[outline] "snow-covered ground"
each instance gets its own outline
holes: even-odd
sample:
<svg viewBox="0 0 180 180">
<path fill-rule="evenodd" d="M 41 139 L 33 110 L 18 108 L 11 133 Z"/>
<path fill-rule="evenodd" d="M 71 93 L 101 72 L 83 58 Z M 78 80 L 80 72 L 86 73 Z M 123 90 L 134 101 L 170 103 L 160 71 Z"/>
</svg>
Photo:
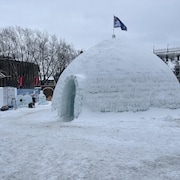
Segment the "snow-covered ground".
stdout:
<svg viewBox="0 0 180 180">
<path fill-rule="evenodd" d="M 163 109 L 152 109 L 143 112 L 103 113 L 92 113 L 85 109 L 83 111 L 79 118 L 69 122 L 59 122 L 56 113 L 51 111 L 51 105 L 40 105 L 33 109 L 27 108 L 20 108 L 16 110 L 11 110 L 0 113 L 0 180 L 84 180 L 144 180 L 180 180 L 180 109 L 173 110 Z"/>
</svg>

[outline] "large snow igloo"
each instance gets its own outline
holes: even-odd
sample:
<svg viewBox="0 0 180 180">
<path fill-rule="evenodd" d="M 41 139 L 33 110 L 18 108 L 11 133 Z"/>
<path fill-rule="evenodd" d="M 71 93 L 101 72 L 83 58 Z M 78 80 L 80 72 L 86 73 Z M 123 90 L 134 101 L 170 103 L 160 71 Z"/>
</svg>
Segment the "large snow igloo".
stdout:
<svg viewBox="0 0 180 180">
<path fill-rule="evenodd" d="M 70 121 L 78 117 L 81 112 L 83 107 L 89 108 L 90 110 L 100 112 L 112 112 L 135 111 L 142 111 L 147 110 L 151 107 L 172 108 L 180 108 L 180 85 L 177 79 L 169 67 L 151 52 L 147 53 L 143 47 L 138 48 L 130 43 L 125 43 L 118 39 L 110 39 L 102 42 L 91 48 L 77 57 L 64 71 L 61 75 L 56 86 L 53 97 L 53 109 L 58 110 L 58 113 L 61 120 L 66 121 Z"/>
</svg>

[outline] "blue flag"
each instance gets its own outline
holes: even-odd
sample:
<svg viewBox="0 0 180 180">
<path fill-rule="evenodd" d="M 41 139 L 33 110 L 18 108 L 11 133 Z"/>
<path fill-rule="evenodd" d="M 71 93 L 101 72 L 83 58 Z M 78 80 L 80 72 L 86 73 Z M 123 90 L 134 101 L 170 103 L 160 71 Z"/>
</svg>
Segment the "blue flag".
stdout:
<svg viewBox="0 0 180 180">
<path fill-rule="evenodd" d="M 122 31 L 123 30 L 127 31 L 127 28 L 123 23 L 118 17 L 114 16 L 114 28 L 116 28 L 120 27 Z"/>
</svg>

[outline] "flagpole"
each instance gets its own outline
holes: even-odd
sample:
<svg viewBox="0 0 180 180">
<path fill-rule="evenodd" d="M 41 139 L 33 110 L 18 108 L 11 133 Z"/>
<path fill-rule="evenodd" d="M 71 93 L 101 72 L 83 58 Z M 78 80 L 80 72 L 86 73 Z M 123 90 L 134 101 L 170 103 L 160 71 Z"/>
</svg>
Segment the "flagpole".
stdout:
<svg viewBox="0 0 180 180">
<path fill-rule="evenodd" d="M 114 33 L 114 15 L 113 18 L 113 33 L 112 38 L 115 38 L 116 37 Z"/>
</svg>

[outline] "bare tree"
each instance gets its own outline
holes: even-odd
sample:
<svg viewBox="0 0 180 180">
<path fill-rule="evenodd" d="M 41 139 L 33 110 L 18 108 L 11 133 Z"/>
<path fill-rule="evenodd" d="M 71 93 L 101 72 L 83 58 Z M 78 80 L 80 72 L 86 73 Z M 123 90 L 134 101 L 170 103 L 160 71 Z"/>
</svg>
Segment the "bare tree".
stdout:
<svg viewBox="0 0 180 180">
<path fill-rule="evenodd" d="M 40 69 L 40 78 L 42 82 L 45 82 L 52 76 L 57 80 L 61 74 L 68 65 L 74 58 L 78 56 L 79 52 L 74 49 L 73 46 L 66 43 L 65 40 L 59 39 L 54 35 L 50 36 L 47 32 L 33 31 L 29 29 L 24 29 L 20 27 L 8 27 L 0 29 L 0 55 L 8 56 L 20 61 L 32 62 L 38 65 Z"/>
</svg>

